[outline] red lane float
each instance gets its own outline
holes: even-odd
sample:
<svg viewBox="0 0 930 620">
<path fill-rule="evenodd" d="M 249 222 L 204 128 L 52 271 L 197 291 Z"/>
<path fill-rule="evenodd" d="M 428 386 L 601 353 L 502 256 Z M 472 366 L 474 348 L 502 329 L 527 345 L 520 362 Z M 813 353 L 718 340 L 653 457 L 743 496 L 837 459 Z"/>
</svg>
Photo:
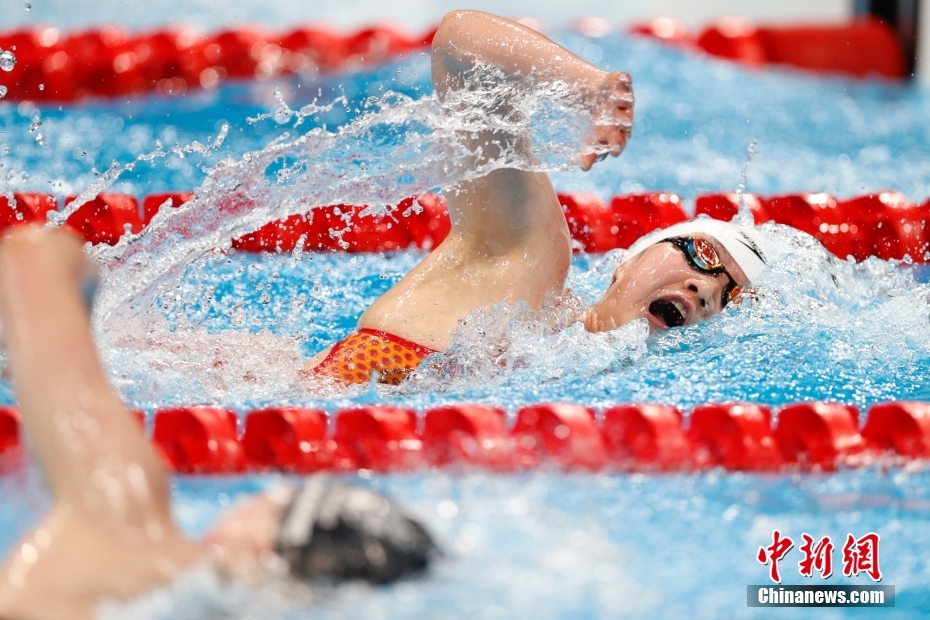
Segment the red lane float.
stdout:
<svg viewBox="0 0 930 620">
<path fill-rule="evenodd" d="M 591 194 L 559 194 L 558 198 L 565 214 L 572 237 L 581 244 L 583 250 L 589 252 L 603 252 L 617 248 L 627 248 L 640 237 L 659 228 L 663 228 L 686 220 L 687 216 L 681 206 L 681 200 L 677 195 L 660 192 L 644 194 L 635 194 L 614 197 L 607 205 Z"/>
<path fill-rule="evenodd" d="M 604 411 L 599 425 L 595 410 L 579 405 L 541 403 L 520 408 L 513 428 L 507 431 L 503 409 L 466 404 L 435 407 L 425 412 L 421 430 L 414 410 L 384 406 L 371 406 L 337 411 L 334 436 L 327 436 L 327 414 L 320 410 L 291 407 L 267 408 L 246 413 L 243 438 L 238 440 L 238 417 L 230 410 L 211 407 L 182 407 L 156 411 L 151 440 L 170 468 L 179 473 L 218 474 L 275 469 L 294 472 L 374 470 L 386 472 L 415 470 L 430 467 L 479 467 L 496 471 L 536 468 L 550 464 L 563 468 L 598 471 L 606 467 L 622 471 L 678 471 L 721 466 L 730 470 L 769 471 L 786 467 L 831 471 L 840 466 L 856 467 L 884 461 L 887 452 L 896 455 L 893 461 L 930 458 L 930 402 L 892 402 L 873 405 L 860 435 L 856 407 L 834 403 L 799 403 L 782 407 L 773 431 L 769 407 L 743 404 L 698 405 L 690 412 L 688 429 L 682 430 L 682 413 L 674 407 L 659 405 L 617 405 Z M 14 407 L 0 407 L 0 455 L 14 453 L 21 442 L 19 416 Z M 144 414 L 133 410 L 133 416 L 145 430 Z"/>
<path fill-rule="evenodd" d="M 771 431 L 771 411 L 767 406 L 744 404 L 709 404 L 695 407 L 692 411 L 687 436 L 693 445 L 693 459 L 698 467 L 722 466 L 730 470 L 775 470 L 781 462 Z"/>
<path fill-rule="evenodd" d="M 792 194 L 761 198 L 746 193 L 743 198 L 758 225 L 770 221 L 791 226 L 814 236 L 833 254 L 844 259 L 851 256 L 859 262 L 873 256 L 886 260 L 908 257 L 918 262 L 926 262 L 930 248 L 930 202 L 918 206 L 899 193 L 888 191 L 840 200 L 823 193 Z M 718 219 L 729 220 L 738 212 L 737 194 L 708 194 L 696 198 L 696 215 L 705 214 Z"/>
<path fill-rule="evenodd" d="M 858 428 L 859 413 L 857 407 L 835 403 L 800 403 L 783 407 L 779 412 L 777 423 L 773 436 L 783 459 L 787 463 L 794 463 L 807 468 L 818 468 L 824 470 L 834 470 L 842 459 L 858 452 L 862 449 L 862 440 Z"/>
<path fill-rule="evenodd" d="M 453 405 L 428 409 L 425 414 L 422 437 L 426 453 L 431 464 L 440 467 L 461 465 L 480 466 L 495 470 L 510 470 L 516 465 L 513 455 L 513 441 L 506 429 L 506 413 L 503 409 L 478 405 Z"/>
<path fill-rule="evenodd" d="M 193 197 L 193 193 L 189 192 L 172 192 L 168 193 L 160 193 L 148 195 L 143 199 L 142 216 L 142 223 L 144 227 L 150 224 L 152 220 L 162 207 L 170 204 L 170 208 L 176 208 L 181 206 L 187 202 Z"/>
<path fill-rule="evenodd" d="M 691 457 L 691 449 L 682 427 L 682 413 L 678 408 L 660 405 L 641 405 L 631 404 L 612 407 L 604 411 L 600 433 L 610 462 L 624 470 L 648 469 L 675 470 L 687 467 Z"/>
<path fill-rule="evenodd" d="M 329 467 L 333 463 L 333 446 L 327 439 L 328 415 L 321 410 L 290 407 L 254 410 L 246 416 L 242 444 L 249 467 L 253 469 L 281 469 L 297 472 L 308 473 Z"/>
<path fill-rule="evenodd" d="M 246 463 L 244 451 L 238 439 L 237 418 L 232 410 L 209 407 L 181 407 L 155 412 L 152 439 L 170 467 L 179 473 L 228 473 L 244 471 Z"/>
<path fill-rule="evenodd" d="M 648 36 L 660 40 L 665 43 L 676 46 L 689 47 L 694 45 L 694 38 L 688 31 L 685 25 L 679 20 L 668 17 L 660 17 L 648 22 L 635 24 L 629 27 L 628 33 L 632 35 Z"/>
<path fill-rule="evenodd" d="M 631 34 L 649 36 L 672 45 L 697 49 L 714 56 L 739 62 L 754 67 L 772 64 L 788 65 L 814 72 L 843 73 L 859 77 L 874 75 L 891 78 L 907 78 L 904 51 L 892 28 L 874 18 L 856 19 L 847 24 L 791 26 L 758 26 L 746 20 L 735 18 L 725 18 L 705 29 L 698 35 L 691 35 L 681 23 L 669 18 L 659 18 L 647 23 L 635 24 L 628 30 Z"/>
<path fill-rule="evenodd" d="M 20 444 L 20 420 L 18 411 L 12 407 L 0 407 L 0 455 L 18 448 Z"/>
<path fill-rule="evenodd" d="M 604 252 L 616 247 L 616 232 L 619 232 L 619 228 L 612 232 L 616 225 L 612 214 L 609 210 L 608 206 L 595 196 L 587 194 L 559 194 L 558 199 L 563 209 L 572 239 L 579 243 L 584 252 Z"/>
<path fill-rule="evenodd" d="M 891 259 L 900 259 L 907 255 L 915 260 L 923 261 L 930 246 L 930 228 L 926 225 L 930 217 L 930 212 L 926 205 L 918 207 L 898 192 L 881 192 L 881 193 L 862 196 L 839 202 L 838 209 L 844 213 L 851 233 L 854 226 L 858 229 L 859 237 L 852 253 L 855 258 L 860 261 L 872 256 L 886 260 Z M 843 224 L 839 224 L 842 233 Z M 831 227 L 831 233 L 836 228 Z"/>
<path fill-rule="evenodd" d="M 445 239 L 451 227 L 444 198 L 433 195 L 425 195 L 417 198 L 411 197 L 402 201 L 390 213 L 383 215 L 362 215 L 366 206 L 334 205 L 314 208 L 307 215 L 295 215 L 271 222 L 254 232 L 233 240 L 233 247 L 246 251 L 291 252 L 302 241 L 304 250 L 314 251 L 378 252 L 402 250 L 412 247 L 427 249 L 435 247 Z"/>
<path fill-rule="evenodd" d="M 172 29 L 132 35 L 117 27 L 110 26 L 62 35 L 54 28 L 43 27 L 0 33 L 0 48 L 14 50 L 18 60 L 13 70 L 5 75 L 9 100 L 72 101 L 94 96 L 124 96 L 156 91 L 176 97 L 193 88 L 214 88 L 227 79 L 266 79 L 280 75 L 312 75 L 321 70 L 355 69 L 386 61 L 395 56 L 430 45 L 435 29 L 411 38 L 389 27 L 366 28 L 344 36 L 322 28 L 302 28 L 282 33 L 270 33 L 251 27 L 225 30 L 206 36 L 191 29 Z M 753 65 L 781 63 L 816 71 L 843 72 L 859 76 L 875 74 L 895 78 L 906 77 L 903 52 L 891 28 L 870 18 L 839 26 L 757 27 L 738 20 L 724 20 L 704 31 L 695 41 L 679 24 L 665 17 L 632 28 L 630 32 L 653 36 L 676 45 L 691 45 L 713 55 Z"/>
<path fill-rule="evenodd" d="M 119 194 L 99 194 L 94 198 L 80 206 L 67 219 L 66 224 L 76 231 L 87 241 L 95 244 L 100 243 L 115 245 L 123 234 L 141 232 L 142 226 L 138 202 L 135 197 Z M 66 208 L 75 200 L 77 196 L 69 196 L 64 200 Z"/>
<path fill-rule="evenodd" d="M 551 460 L 564 467 L 585 469 L 596 471 L 603 468 L 607 461 L 603 443 L 595 423 L 596 414 L 593 409 L 571 404 L 538 404 L 520 408 L 510 435 L 515 439 L 521 467 L 536 467 L 541 463 Z"/>
<path fill-rule="evenodd" d="M 36 193 L 14 193 L 12 205 L 6 196 L 0 195 L 0 233 L 12 226 L 24 223 L 39 223 L 44 224 L 48 218 L 48 212 L 58 211 L 58 201 L 54 196 Z"/>
<path fill-rule="evenodd" d="M 698 196 L 695 201 L 695 216 L 706 215 L 712 218 L 724 221 L 730 221 L 739 213 L 740 195 L 736 193 L 719 193 Z M 752 194 L 742 193 L 743 204 L 748 207 L 756 223 L 762 223 L 770 219 L 764 211 L 758 197 Z"/>
<path fill-rule="evenodd" d="M 324 70 L 333 70 L 339 67 L 346 55 L 343 37 L 331 31 L 321 28 L 300 28 L 282 36 L 278 43 L 283 53 L 281 62 L 291 73 L 303 73 L 312 68 L 317 67 Z"/>
<path fill-rule="evenodd" d="M 844 25 L 757 27 L 749 22 L 732 18 L 723 20 L 705 30 L 695 41 L 696 46 L 708 54 L 741 62 L 750 66 L 760 66 L 766 64 L 785 64 L 817 72 L 841 72 L 859 77 L 878 76 L 890 78 L 907 78 L 903 49 L 891 27 L 873 18 L 859 19 Z"/>
<path fill-rule="evenodd" d="M 321 70 L 354 69 L 386 61 L 400 54 L 429 45 L 434 30 L 420 36 L 408 37 L 388 27 L 367 28 L 345 36 L 314 28 L 274 34 L 253 28 L 229 29 L 206 36 L 190 29 L 174 29 L 131 35 L 116 26 L 71 33 L 63 37 L 56 29 L 47 27 L 0 33 L 0 48 L 14 51 L 18 60 L 12 71 L 3 75 L 8 89 L 7 100 L 74 101 L 93 96 L 126 96 L 155 91 L 176 96 L 196 88 L 213 89 L 226 79 L 262 79 L 289 74 L 312 75 Z"/>
<path fill-rule="evenodd" d="M 830 251 L 842 259 L 850 256 L 859 261 L 875 256 L 884 259 L 901 259 L 906 255 L 921 262 L 930 247 L 930 232 L 927 225 L 930 213 L 926 206 L 919 207 L 897 192 L 882 192 L 841 201 L 822 193 L 777 196 L 762 200 L 760 206 L 754 213 L 757 223 L 772 221 L 797 228 L 817 238 Z"/>
<path fill-rule="evenodd" d="M 930 403 L 898 401 L 873 405 L 868 412 L 868 418 L 862 430 L 862 436 L 868 446 L 879 451 L 893 450 L 896 454 L 909 458 L 930 458 Z"/>
<path fill-rule="evenodd" d="M 339 469 L 369 469 L 377 471 L 403 471 L 415 469 L 423 463 L 422 441 L 417 433 L 417 413 L 411 409 L 383 406 L 369 406 L 339 411 L 335 417 L 335 466 Z"/>
<path fill-rule="evenodd" d="M 899 193 L 888 191 L 841 200 L 823 193 L 791 194 L 763 198 L 747 193 L 742 196 L 757 225 L 770 221 L 795 227 L 819 239 L 827 249 L 842 259 L 852 256 L 858 262 L 873 256 L 887 260 L 909 257 L 917 263 L 930 261 L 930 201 L 918 206 Z M 232 241 L 234 249 L 256 252 L 292 252 L 300 243 L 306 251 L 355 252 L 385 252 L 411 248 L 432 249 L 442 242 L 452 228 L 444 198 L 429 194 L 405 199 L 382 215 L 362 215 L 366 206 L 338 205 L 315 207 L 306 214 L 275 221 Z M 680 200 L 676 195 L 659 192 L 614 197 L 608 204 L 589 194 L 558 194 L 569 229 L 578 249 L 594 253 L 628 247 L 642 235 L 687 219 Z M 169 200 L 175 208 L 191 199 L 191 192 L 157 193 L 143 198 L 141 215 L 135 197 L 118 194 L 101 194 L 71 215 L 67 222 L 89 241 L 114 244 L 125 231 L 139 232 Z M 16 222 L 43 221 L 57 203 L 52 195 L 16 193 L 13 207 L 0 196 L 0 231 Z M 732 192 L 697 196 L 694 213 L 728 221 L 738 212 L 738 196 Z M 230 194 L 215 206 L 230 216 L 254 209 L 254 201 L 243 194 Z"/>
</svg>

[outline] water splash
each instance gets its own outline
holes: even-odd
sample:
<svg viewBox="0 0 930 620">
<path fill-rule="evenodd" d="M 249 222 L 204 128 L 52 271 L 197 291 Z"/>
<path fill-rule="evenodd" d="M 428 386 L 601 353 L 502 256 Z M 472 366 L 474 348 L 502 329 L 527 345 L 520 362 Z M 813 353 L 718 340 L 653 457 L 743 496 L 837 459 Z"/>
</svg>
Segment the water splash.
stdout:
<svg viewBox="0 0 930 620">
<path fill-rule="evenodd" d="M 590 126 L 573 93 L 562 83 L 543 93 L 514 93 L 515 86 L 505 83 L 491 89 L 464 92 L 442 107 L 434 96 L 416 100 L 390 92 L 369 106 L 372 110 L 333 133 L 319 127 L 294 139 L 285 132 L 260 151 L 252 152 L 237 160 L 225 159 L 214 167 L 191 201 L 179 208 L 161 212 L 141 234 L 112 248 L 98 246 L 92 253 L 102 265 L 104 288 L 98 303 L 98 327 L 124 325 L 150 310 L 157 298 L 172 286 L 185 267 L 205 255 L 230 247 L 230 240 L 275 219 L 311 211 L 314 206 L 345 203 L 370 205 L 369 213 L 380 213 L 405 197 L 487 174 L 491 170 L 508 166 L 540 171 L 575 167 L 579 150 L 577 137 Z M 278 115 L 300 120 L 317 109 L 312 106 L 295 114 L 283 102 Z M 503 101 L 517 102 L 504 118 L 487 112 Z M 532 139 L 534 146 L 532 152 L 524 146 Z M 470 147 L 463 142 L 463 136 L 475 143 Z"/>
<path fill-rule="evenodd" d="M 752 226 L 754 222 L 754 217 L 751 210 L 747 204 L 745 195 L 747 184 L 748 169 L 753 158 L 757 153 L 757 144 L 756 140 L 752 140 L 748 147 L 746 160 L 741 171 L 740 182 L 737 187 L 736 192 L 738 203 L 738 212 L 732 221 L 734 223 L 746 226 Z"/>
<path fill-rule="evenodd" d="M 9 72 L 13 70 L 16 64 L 16 58 L 12 51 L 6 50 L 0 52 L 0 70 L 7 72 Z"/>
<path fill-rule="evenodd" d="M 429 356 L 405 385 L 406 389 L 442 392 L 461 392 L 466 390 L 511 385 L 522 386 L 552 382 L 569 377 L 576 378 L 591 377 L 632 364 L 645 355 L 649 330 L 645 320 L 636 321 L 616 330 L 594 334 L 585 330 L 579 319 L 584 303 L 580 298 L 571 295 L 555 300 L 551 300 L 539 310 L 531 310 L 525 302 L 510 306 L 503 304 L 479 308 L 460 321 L 458 328 L 451 333 L 451 347 L 445 352 Z"/>
</svg>

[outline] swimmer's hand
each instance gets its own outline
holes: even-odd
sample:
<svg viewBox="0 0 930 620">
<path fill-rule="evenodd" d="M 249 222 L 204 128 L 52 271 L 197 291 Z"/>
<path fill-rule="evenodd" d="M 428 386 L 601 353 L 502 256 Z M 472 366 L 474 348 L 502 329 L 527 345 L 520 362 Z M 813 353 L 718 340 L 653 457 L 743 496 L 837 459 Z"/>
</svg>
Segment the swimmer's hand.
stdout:
<svg viewBox="0 0 930 620">
<path fill-rule="evenodd" d="M 612 72 L 607 74 L 588 96 L 590 103 L 594 128 L 586 140 L 586 146 L 591 147 L 593 151 L 581 155 L 581 170 L 588 171 L 597 162 L 606 158 L 607 154 L 616 157 L 622 152 L 631 135 L 634 101 L 631 75 L 621 72 Z"/>
</svg>

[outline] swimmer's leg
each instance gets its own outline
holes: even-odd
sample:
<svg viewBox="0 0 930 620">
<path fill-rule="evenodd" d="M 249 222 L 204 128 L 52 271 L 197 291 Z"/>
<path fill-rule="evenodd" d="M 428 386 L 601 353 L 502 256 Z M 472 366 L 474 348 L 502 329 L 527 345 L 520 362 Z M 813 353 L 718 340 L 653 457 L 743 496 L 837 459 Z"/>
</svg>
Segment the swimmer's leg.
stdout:
<svg viewBox="0 0 930 620">
<path fill-rule="evenodd" d="M 41 525 L 16 546 L 0 571 L 0 617 L 89 617 L 102 597 L 121 598 L 135 596 L 170 579 L 193 559 L 195 548 L 180 535 L 171 519 L 169 489 L 165 471 L 139 427 L 108 384 L 92 340 L 88 309 L 80 289 L 89 267 L 76 237 L 68 233 L 24 226 L 0 241 L 0 316 L 13 384 L 27 435 L 49 482 L 54 500 L 53 508 Z"/>
</svg>

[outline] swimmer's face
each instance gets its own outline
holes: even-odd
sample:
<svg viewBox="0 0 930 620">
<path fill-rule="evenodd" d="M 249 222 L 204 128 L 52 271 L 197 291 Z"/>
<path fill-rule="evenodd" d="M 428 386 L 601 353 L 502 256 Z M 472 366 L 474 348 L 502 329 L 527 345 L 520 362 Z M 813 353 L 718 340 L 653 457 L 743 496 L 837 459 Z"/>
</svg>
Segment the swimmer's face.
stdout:
<svg viewBox="0 0 930 620">
<path fill-rule="evenodd" d="M 584 321 L 589 331 L 597 332 L 611 330 L 637 319 L 646 318 L 652 334 L 672 327 L 697 323 L 721 312 L 724 306 L 724 296 L 731 282 L 725 273 L 711 274 L 702 273 L 693 266 L 682 251 L 672 243 L 660 242 L 650 247 L 630 260 L 618 266 L 611 284 L 601 299 L 589 309 Z M 739 286 L 746 287 L 750 281 L 724 247 L 712 237 L 703 235 L 713 246 L 727 271 Z"/>
</svg>

